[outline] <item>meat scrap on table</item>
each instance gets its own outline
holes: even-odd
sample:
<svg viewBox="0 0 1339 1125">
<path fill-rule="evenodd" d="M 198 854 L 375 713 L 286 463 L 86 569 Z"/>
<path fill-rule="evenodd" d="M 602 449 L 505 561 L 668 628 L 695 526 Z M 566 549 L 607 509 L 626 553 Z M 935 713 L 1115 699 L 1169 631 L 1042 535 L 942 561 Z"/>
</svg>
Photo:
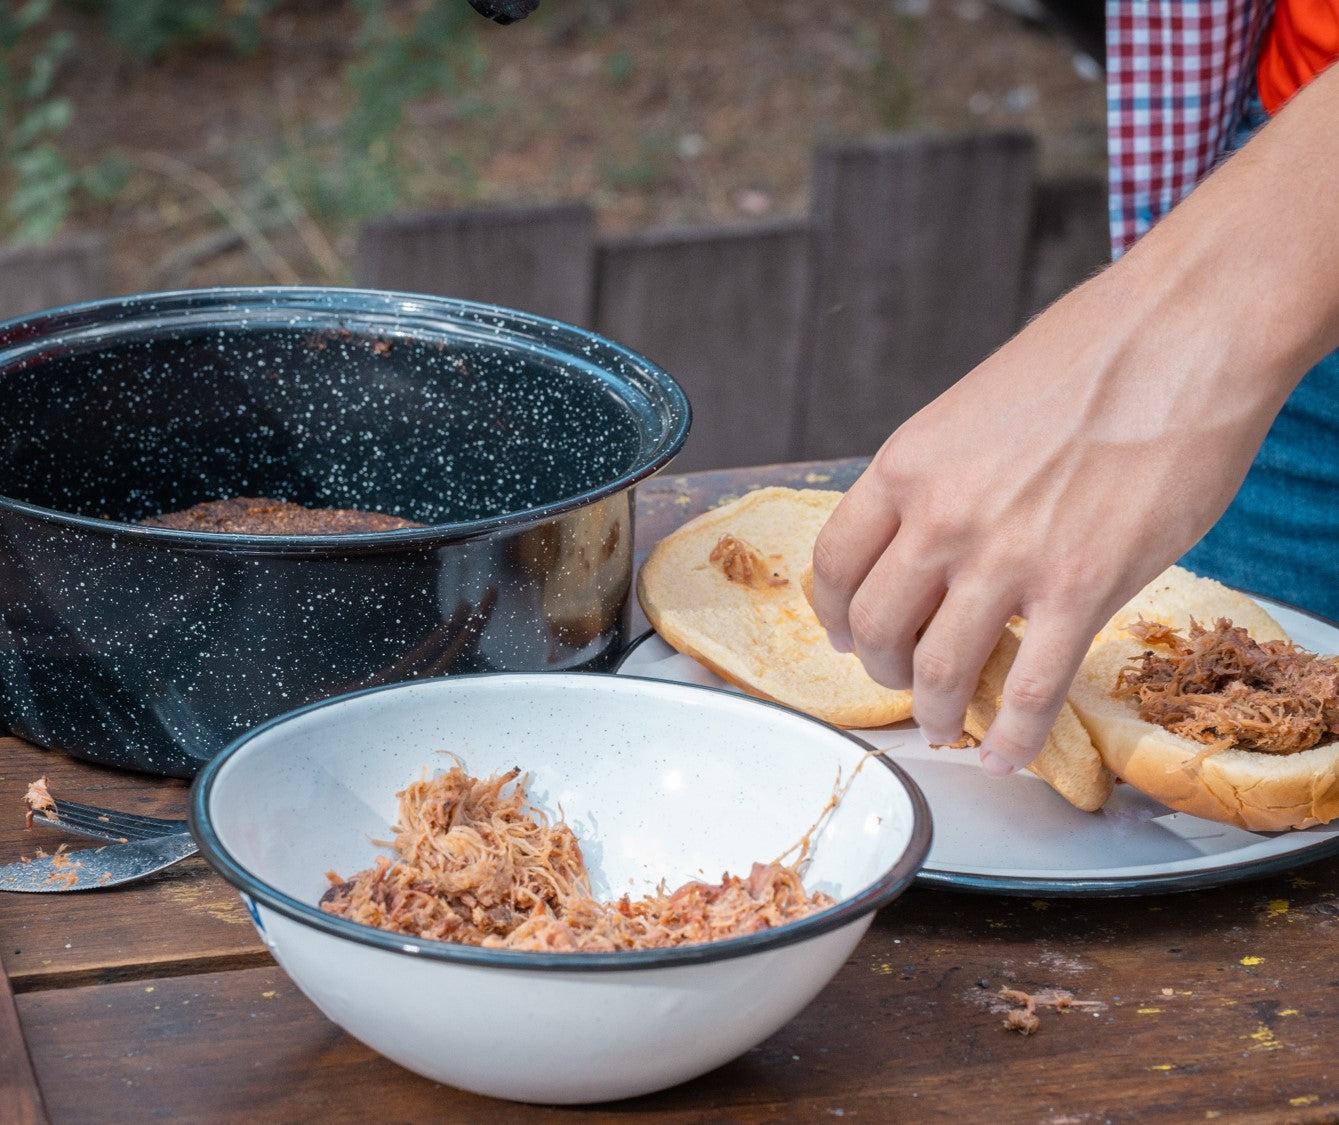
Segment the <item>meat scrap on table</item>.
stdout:
<svg viewBox="0 0 1339 1125">
<path fill-rule="evenodd" d="M 1075 1009 L 1092 1010 L 1102 1007 L 1099 1001 L 1077 1001 L 1067 990 L 1047 989 L 1034 994 L 1018 989 L 1002 987 L 998 995 L 1012 1006 L 1006 1013 L 1002 1026 L 1007 1030 L 1017 1032 L 1025 1036 L 1033 1035 L 1040 1029 L 1040 1018 L 1037 1014 L 1038 1006 L 1060 1011 Z"/>
</svg>

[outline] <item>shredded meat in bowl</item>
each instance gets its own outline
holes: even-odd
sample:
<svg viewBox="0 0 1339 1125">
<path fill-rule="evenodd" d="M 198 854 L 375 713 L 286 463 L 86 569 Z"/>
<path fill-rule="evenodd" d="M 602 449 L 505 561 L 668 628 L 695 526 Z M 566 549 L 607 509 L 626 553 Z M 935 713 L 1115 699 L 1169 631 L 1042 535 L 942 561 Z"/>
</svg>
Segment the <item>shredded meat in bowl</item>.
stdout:
<svg viewBox="0 0 1339 1125">
<path fill-rule="evenodd" d="M 1339 734 L 1339 663 L 1333 658 L 1317 656 L 1287 641 L 1256 641 L 1229 620 L 1220 618 L 1210 630 L 1193 621 L 1185 636 L 1162 624 L 1140 620 L 1127 628 L 1150 648 L 1119 673 L 1115 695 L 1137 698 L 1141 718 L 1205 745 L 1209 753 L 1232 747 L 1286 755 L 1308 749 Z"/>
<path fill-rule="evenodd" d="M 526 779 L 517 768 L 484 780 L 472 777 L 459 764 L 437 778 L 415 782 L 402 791 L 394 846 L 398 858 L 378 857 L 374 866 L 346 880 L 333 873 L 320 907 L 329 913 L 408 935 L 487 947 L 535 951 L 605 952 L 674 946 L 748 934 L 789 922 L 833 905 L 833 900 L 823 893 L 806 894 L 795 866 L 755 863 L 747 879 L 727 874 L 718 885 L 691 881 L 674 891 L 605 903 L 593 898 L 578 839 L 564 822 L 553 824 L 525 798 Z"/>
</svg>

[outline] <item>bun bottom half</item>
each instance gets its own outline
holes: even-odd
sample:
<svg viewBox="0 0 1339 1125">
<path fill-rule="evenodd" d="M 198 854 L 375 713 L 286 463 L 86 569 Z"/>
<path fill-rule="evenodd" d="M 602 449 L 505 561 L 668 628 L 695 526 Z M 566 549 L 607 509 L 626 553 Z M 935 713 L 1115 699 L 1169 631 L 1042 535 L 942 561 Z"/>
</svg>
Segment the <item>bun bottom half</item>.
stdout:
<svg viewBox="0 0 1339 1125">
<path fill-rule="evenodd" d="M 1114 697 L 1113 690 L 1119 671 L 1146 648 L 1126 633 L 1099 642 L 1086 658 L 1068 698 L 1109 770 L 1122 780 L 1177 811 L 1254 831 L 1274 832 L 1315 826 L 1339 818 L 1339 741 L 1286 755 L 1234 748 L 1205 755 L 1206 746 L 1139 717 L 1135 699 Z"/>
</svg>

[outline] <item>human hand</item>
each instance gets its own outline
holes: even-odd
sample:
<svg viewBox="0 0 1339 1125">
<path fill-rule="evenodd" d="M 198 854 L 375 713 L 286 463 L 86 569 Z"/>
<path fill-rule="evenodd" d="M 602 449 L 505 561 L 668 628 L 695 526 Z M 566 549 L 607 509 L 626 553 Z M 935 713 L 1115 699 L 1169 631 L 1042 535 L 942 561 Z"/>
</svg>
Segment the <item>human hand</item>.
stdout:
<svg viewBox="0 0 1339 1125">
<path fill-rule="evenodd" d="M 1119 606 L 1197 540 L 1228 505 L 1281 404 L 1306 370 L 1339 342 L 1339 134 L 1339 64 L 1310 82 L 1258 135 L 1199 186 L 1115 265 L 1068 295 L 891 436 L 839 506 L 816 542 L 813 605 L 836 646 L 857 652 L 873 678 L 893 688 L 913 687 L 915 714 L 931 742 L 954 742 L 982 666 L 1012 613 L 1028 618 L 1026 634 L 1005 685 L 1001 708 L 982 745 L 983 766 L 997 774 L 1023 766 L 1039 751 L 1092 636 Z"/>
<path fill-rule="evenodd" d="M 1039 752 L 1093 636 L 1119 606 L 1196 541 L 1230 503 L 1293 377 L 1268 379 L 1228 319 L 1238 314 L 1211 282 L 1185 286 L 1129 258 L 1068 295 L 891 436 L 839 506 L 818 539 L 814 557 L 814 605 L 836 648 L 857 652 L 873 679 L 893 688 L 913 688 L 915 715 L 929 742 L 948 743 L 961 738 L 963 715 L 986 660 L 1011 614 L 1028 621 L 1022 646 L 1006 682 L 1001 707 L 980 748 L 986 770 L 1000 775 L 1025 765 Z"/>
</svg>

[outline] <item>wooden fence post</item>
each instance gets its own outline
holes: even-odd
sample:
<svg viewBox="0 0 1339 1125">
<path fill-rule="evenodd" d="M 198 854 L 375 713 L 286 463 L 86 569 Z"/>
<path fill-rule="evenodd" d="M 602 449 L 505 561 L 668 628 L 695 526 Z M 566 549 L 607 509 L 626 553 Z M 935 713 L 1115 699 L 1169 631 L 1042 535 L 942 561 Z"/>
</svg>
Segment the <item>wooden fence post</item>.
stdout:
<svg viewBox="0 0 1339 1125">
<path fill-rule="evenodd" d="M 682 471 L 872 453 L 895 427 L 973 367 L 1031 315 L 1100 266 L 1106 257 L 1105 192 L 1098 180 L 1035 181 L 1035 141 L 1024 133 L 980 133 L 954 137 L 882 136 L 818 150 L 811 218 L 726 227 L 661 230 L 596 241 L 592 208 L 580 203 L 387 217 L 367 224 L 358 235 L 357 283 L 485 300 L 593 328 L 660 363 L 683 384 L 694 406 L 693 429 L 675 468 Z"/>
<path fill-rule="evenodd" d="M 105 242 L 96 236 L 79 236 L 41 245 L 20 245 L 0 247 L 0 320 L 64 305 L 108 296 L 108 264 Z"/>
<path fill-rule="evenodd" d="M 693 424 L 686 447 L 674 464 L 675 471 L 770 463 L 787 458 L 797 389 L 796 377 L 806 284 L 808 223 L 782 221 L 743 227 L 666 231 L 604 241 L 599 250 L 597 274 L 597 330 L 658 362 L 684 386 L 694 409 Z"/>
<path fill-rule="evenodd" d="M 523 207 L 485 208 L 438 213 L 394 215 L 369 222 L 359 230 L 353 278 L 358 285 L 444 295 L 498 304 L 588 327 L 592 324 L 594 219 L 591 207 L 584 202 Z"/>
<path fill-rule="evenodd" d="M 1025 133 L 980 133 L 955 137 L 901 135 L 876 138 L 819 150 L 815 169 L 812 285 L 800 378 L 802 392 L 791 455 L 802 459 L 872 454 L 894 428 L 973 367 L 1016 329 L 1022 307 L 1025 254 L 1032 212 L 1036 142 Z"/>
</svg>

